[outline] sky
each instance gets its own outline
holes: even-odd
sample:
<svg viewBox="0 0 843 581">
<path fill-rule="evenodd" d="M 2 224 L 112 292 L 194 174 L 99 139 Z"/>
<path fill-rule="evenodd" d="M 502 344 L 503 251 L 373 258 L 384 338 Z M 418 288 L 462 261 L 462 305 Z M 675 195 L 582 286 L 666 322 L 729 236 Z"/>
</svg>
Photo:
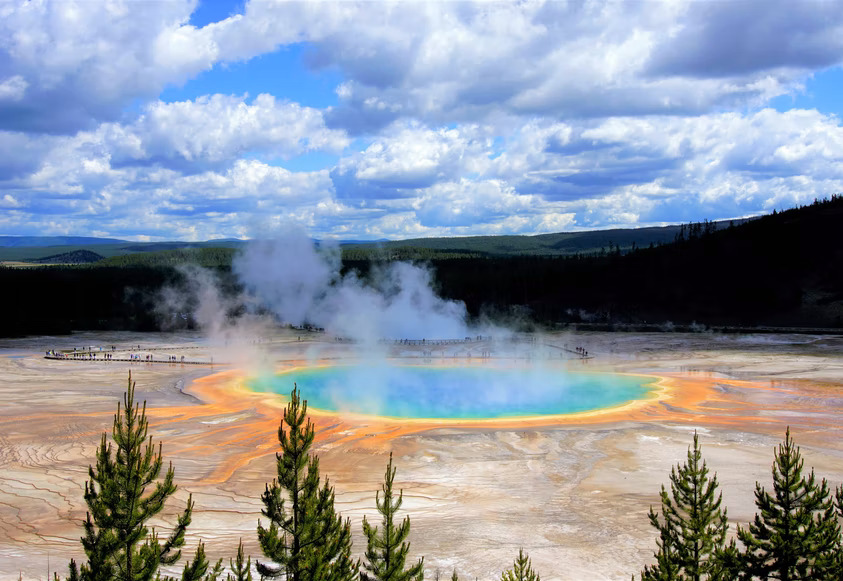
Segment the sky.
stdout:
<svg viewBox="0 0 843 581">
<path fill-rule="evenodd" d="M 837 0 L 644 0 L 625 2 L 563 1 L 242 1 L 0 0 L 0 234 L 101 236 L 150 241 L 256 237 L 295 225 L 316 237 L 350 240 L 477 235 L 522 234 L 648 226 L 759 215 L 843 192 L 843 6 Z"/>
</svg>

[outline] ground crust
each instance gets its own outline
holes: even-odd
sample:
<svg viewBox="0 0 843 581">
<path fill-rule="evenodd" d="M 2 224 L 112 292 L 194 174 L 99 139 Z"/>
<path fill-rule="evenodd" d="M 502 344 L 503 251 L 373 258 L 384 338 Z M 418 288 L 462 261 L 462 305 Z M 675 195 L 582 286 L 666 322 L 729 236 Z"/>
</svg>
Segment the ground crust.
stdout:
<svg viewBox="0 0 843 581">
<path fill-rule="evenodd" d="M 656 541 L 645 516 L 672 466 L 683 459 L 694 430 L 698 430 L 708 466 L 718 474 L 732 525 L 747 522 L 755 512 L 752 494 L 756 480 L 769 487 L 773 451 L 788 424 L 809 465 L 834 485 L 843 482 L 843 446 L 841 414 L 843 403 L 843 338 L 824 336 L 581 333 L 544 335 L 537 339 L 537 356 L 560 357 L 566 346 L 583 346 L 594 359 L 568 361 L 570 369 L 649 374 L 659 378 L 658 396 L 611 410 L 570 416 L 483 422 L 404 421 L 313 412 L 322 471 L 336 488 L 337 508 L 352 521 L 356 554 L 365 548 L 359 524 L 364 514 L 375 520 L 374 501 L 390 451 L 395 454 L 396 484 L 404 490 L 404 509 L 412 518 L 412 554 L 423 556 L 430 578 L 438 568 L 446 576 L 455 568 L 463 578 L 496 579 L 523 546 L 544 579 L 626 579 L 651 560 Z M 111 333 L 7 340 L 0 347 L 0 577 L 42 578 L 49 566 L 62 574 L 70 557 L 79 558 L 84 482 L 102 432 L 109 430 L 129 369 L 137 383 L 138 397 L 147 400 L 152 435 L 163 442 L 165 458 L 174 462 L 179 490 L 164 520 L 170 521 L 192 492 L 197 508 L 188 543 L 194 546 L 201 537 L 210 556 L 232 557 L 241 536 L 250 554 L 260 557 L 255 534 L 264 486 L 275 476 L 274 457 L 283 399 L 244 389 L 245 371 L 283 369 L 355 356 L 353 347 L 335 344 L 323 335 L 284 332 L 249 343 L 218 346 L 191 335 Z M 137 354 L 187 354 L 192 358 L 231 362 L 225 366 L 193 366 L 45 360 L 44 351 L 77 346 L 131 347 Z M 390 348 L 389 356 L 436 363 L 438 357 L 421 347 Z M 458 364 L 494 347 L 483 345 L 439 355 Z M 522 347 L 508 355 L 526 355 Z"/>
</svg>

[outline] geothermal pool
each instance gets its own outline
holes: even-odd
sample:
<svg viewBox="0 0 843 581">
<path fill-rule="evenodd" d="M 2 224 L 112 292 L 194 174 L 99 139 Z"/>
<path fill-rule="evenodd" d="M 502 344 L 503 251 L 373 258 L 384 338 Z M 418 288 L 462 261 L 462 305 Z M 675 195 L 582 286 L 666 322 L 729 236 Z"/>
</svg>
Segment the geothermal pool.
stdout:
<svg viewBox="0 0 843 581">
<path fill-rule="evenodd" d="M 372 365 L 345 365 L 296 369 L 268 377 L 251 379 L 247 384 L 251 389 L 288 395 L 295 381 L 311 409 L 410 419 L 486 419 L 569 414 L 609 408 L 650 396 L 654 389 L 654 378 L 640 375 L 625 375 L 597 372 L 573 372 L 560 368 L 524 367 L 501 368 L 490 366 L 431 366 L 388 364 Z"/>
</svg>

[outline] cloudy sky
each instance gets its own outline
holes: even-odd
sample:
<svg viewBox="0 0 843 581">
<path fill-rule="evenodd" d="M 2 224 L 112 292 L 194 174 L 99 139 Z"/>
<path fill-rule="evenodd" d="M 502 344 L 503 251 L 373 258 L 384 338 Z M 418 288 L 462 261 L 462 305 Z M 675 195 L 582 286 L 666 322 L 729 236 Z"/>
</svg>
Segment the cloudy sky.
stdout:
<svg viewBox="0 0 843 581">
<path fill-rule="evenodd" d="M 242 238 L 295 222 L 316 237 L 366 239 L 453 235 L 520 234 L 643 226 L 754 215 L 843 192 L 843 5 L 833 0 L 569 2 L 563 1 L 290 2 L 240 1 L 0 0 L 0 234 L 109 236 L 136 240 Z"/>
</svg>

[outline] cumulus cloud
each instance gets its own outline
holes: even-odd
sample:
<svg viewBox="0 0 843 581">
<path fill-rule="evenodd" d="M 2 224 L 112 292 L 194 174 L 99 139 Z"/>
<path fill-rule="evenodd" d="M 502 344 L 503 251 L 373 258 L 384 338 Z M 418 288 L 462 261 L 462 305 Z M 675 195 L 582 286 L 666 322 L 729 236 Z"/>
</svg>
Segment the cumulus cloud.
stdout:
<svg viewBox="0 0 843 581">
<path fill-rule="evenodd" d="M 843 185 L 843 128 L 836 117 L 803 110 L 783 112 L 765 109 L 749 115 L 725 113 L 678 119 L 673 117 L 613 118 L 572 128 L 565 147 L 550 146 L 552 139 L 539 140 L 523 135 L 526 145 L 514 145 L 511 150 L 519 155 L 502 154 L 499 165 L 522 191 L 541 192 L 546 199 L 568 200 L 577 213 L 579 226 L 602 227 L 614 224 L 630 225 L 699 219 L 700 215 L 712 219 L 755 214 L 781 205 L 789 205 L 836 193 Z M 530 167 L 539 168 L 519 182 L 510 169 L 524 164 L 521 159 L 528 158 Z M 572 184 L 588 188 L 588 194 L 569 195 Z"/>
<path fill-rule="evenodd" d="M 414 190 L 426 188 L 443 181 L 457 179 L 463 174 L 481 174 L 487 165 L 489 141 L 478 136 L 477 127 L 465 126 L 455 129 L 442 128 L 434 129 L 415 123 L 397 125 L 385 132 L 361 152 L 343 158 L 331 174 L 339 196 L 346 198 L 381 198 L 404 197 L 411 195 Z"/>
<path fill-rule="evenodd" d="M 75 177 L 97 166 L 111 170 L 156 166 L 190 174 L 216 169 L 223 171 L 241 162 L 250 155 L 273 159 L 288 159 L 311 151 L 340 152 L 349 143 L 345 132 L 326 128 L 321 111 L 277 99 L 263 93 L 250 102 L 246 98 L 215 94 L 188 101 L 172 103 L 152 102 L 137 119 L 127 124 L 107 122 L 90 131 L 79 131 L 73 137 L 49 136 L 20 132 L 0 132 L 0 151 L 6 154 L 0 160 L 0 180 L 39 168 L 33 180 L 46 187 L 52 187 L 53 177 L 66 183 L 77 181 Z M 57 191 L 64 189 L 56 184 Z"/>
<path fill-rule="evenodd" d="M 568 123 L 529 120 L 502 141 L 490 138 L 489 129 L 474 125 L 432 128 L 417 123 L 396 126 L 359 153 L 348 152 L 333 170 L 292 171 L 254 159 L 238 159 L 229 165 L 187 172 L 172 167 L 111 162 L 145 151 L 144 139 L 116 124 L 72 137 L 30 139 L 18 134 L 0 134 L 0 146 L 12 153 L 26 147 L 47 150 L 38 168 L 7 165 L 7 190 L 17 211 L 31 212 L 30 223 L 37 224 L 72 219 L 81 224 L 99 222 L 98 229 L 116 234 L 122 229 L 159 236 L 194 238 L 245 235 L 251 222 L 299 222 L 315 235 L 351 238 L 407 237 L 464 234 L 532 233 L 570 229 L 641 226 L 705 218 L 714 219 L 745 216 L 843 191 L 843 128 L 836 117 L 802 109 L 782 113 L 768 108 L 751 114 L 721 113 L 685 118 L 654 116 L 572 121 Z M 342 191 L 338 173 L 354 179 L 354 189 Z"/>
<path fill-rule="evenodd" d="M 23 97 L 28 86 L 27 81 L 20 75 L 15 75 L 0 82 L 0 102 L 5 101 L 20 101 Z"/>
<path fill-rule="evenodd" d="M 0 219 L 0 228 L 9 233 L 100 233 L 117 236 L 191 239 L 246 235 L 250 222 L 298 222 L 319 237 L 367 238 L 465 234 L 532 233 L 566 229 L 648 225 L 691 219 L 741 217 L 843 191 L 843 132 L 839 118 L 813 110 L 777 111 L 766 107 L 771 97 L 798 90 L 813 73 L 843 64 L 843 13 L 834 2 L 621 2 L 247 2 L 242 13 L 200 28 L 189 24 L 196 2 L 68 2 L 31 2 L 0 5 Z M 319 109 L 264 92 L 251 96 L 225 87 L 206 95 L 169 103 L 159 99 L 163 88 L 189 81 L 208 69 L 250 59 L 297 45 L 310 72 L 337 75 L 336 105 Z"/>
<path fill-rule="evenodd" d="M 653 75 L 690 75 L 699 77 L 734 76 L 781 69 L 797 69 L 808 70 L 832 66 L 843 62 L 843 12 L 836 2 L 792 2 L 784 0 L 762 2 L 690 2 L 683 17 L 681 32 L 665 42 L 662 50 L 652 54 L 648 68 Z"/>
<path fill-rule="evenodd" d="M 413 205 L 421 225 L 426 227 L 449 226 L 467 226 L 501 221 L 513 215 L 531 214 L 539 201 L 532 196 L 518 194 L 514 188 L 498 180 L 489 180 L 477 182 L 462 180 L 458 182 L 442 183 L 427 189 L 415 200 Z"/>
<path fill-rule="evenodd" d="M 328 121 L 356 133 L 377 131 L 400 118 L 413 117 L 434 123 L 483 119 L 502 109 L 514 114 L 584 117 L 643 114 L 700 114 L 727 106 L 757 103 L 794 89 L 811 69 L 843 63 L 842 16 L 834 3 L 803 3 L 796 7 L 789 2 L 691 3 L 668 1 L 640 3 L 524 2 L 520 3 L 410 2 L 248 3 L 244 12 L 208 31 L 223 54 L 245 59 L 281 45 L 305 41 L 311 49 L 307 60 L 314 69 L 334 67 L 347 79 L 337 90 L 341 104 L 328 112 Z"/>
<path fill-rule="evenodd" d="M 321 111 L 294 103 L 279 101 L 269 94 L 261 94 L 249 103 L 242 97 L 215 94 L 188 101 L 171 103 L 155 102 L 146 107 L 144 114 L 129 127 L 105 126 L 106 137 L 114 139 L 117 150 L 122 152 L 124 163 L 144 161 L 181 165 L 229 163 L 240 156 L 254 152 L 267 156 L 287 158 L 313 150 L 340 152 L 349 142 L 345 132 L 326 128 Z"/>
<path fill-rule="evenodd" d="M 176 0 L 165 2 L 89 2 L 69 0 L 65 2 L 24 2 L 6 3 L 0 10 L 0 93 L 7 96 L 0 100 L 0 128 L 51 133 L 71 133 L 105 119 L 115 119 L 132 99 L 155 97 L 166 84 L 183 82 L 212 65 L 216 57 L 213 40 L 204 43 L 186 23 L 196 3 L 191 0 Z"/>
</svg>

